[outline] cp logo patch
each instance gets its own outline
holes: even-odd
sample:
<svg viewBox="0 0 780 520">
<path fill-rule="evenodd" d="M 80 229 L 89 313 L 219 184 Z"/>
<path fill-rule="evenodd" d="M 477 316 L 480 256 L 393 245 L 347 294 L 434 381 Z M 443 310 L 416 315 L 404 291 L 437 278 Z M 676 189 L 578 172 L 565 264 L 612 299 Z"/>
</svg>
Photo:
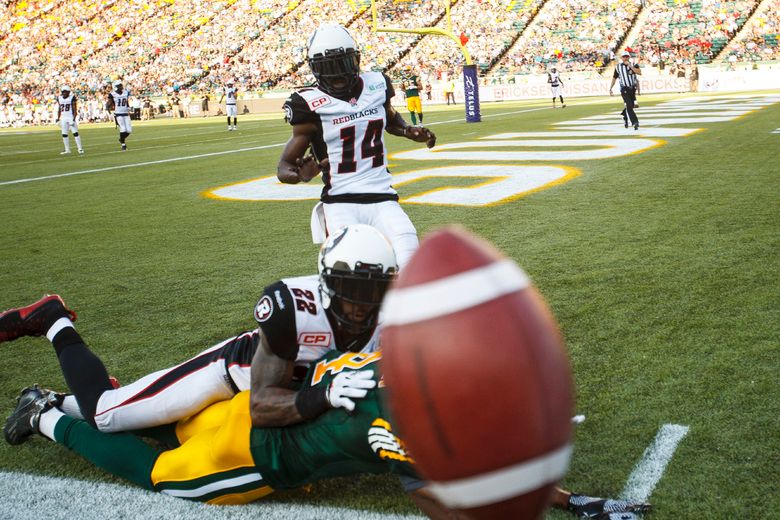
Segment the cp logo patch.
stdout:
<svg viewBox="0 0 780 520">
<path fill-rule="evenodd" d="M 264 322 L 272 316 L 273 310 L 273 302 L 270 296 L 264 295 L 260 300 L 255 307 L 254 312 L 255 318 L 257 322 Z"/>
</svg>

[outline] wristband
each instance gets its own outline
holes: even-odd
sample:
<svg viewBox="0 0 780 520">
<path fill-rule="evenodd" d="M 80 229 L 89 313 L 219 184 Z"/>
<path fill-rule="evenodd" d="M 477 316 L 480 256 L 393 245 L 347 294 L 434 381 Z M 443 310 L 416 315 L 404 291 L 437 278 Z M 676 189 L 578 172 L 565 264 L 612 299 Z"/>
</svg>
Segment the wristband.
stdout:
<svg viewBox="0 0 780 520">
<path fill-rule="evenodd" d="M 331 408 L 326 395 L 328 386 L 318 386 L 314 387 L 307 387 L 297 392 L 295 402 L 296 408 L 301 417 L 305 420 L 311 420 L 319 416 Z"/>
</svg>

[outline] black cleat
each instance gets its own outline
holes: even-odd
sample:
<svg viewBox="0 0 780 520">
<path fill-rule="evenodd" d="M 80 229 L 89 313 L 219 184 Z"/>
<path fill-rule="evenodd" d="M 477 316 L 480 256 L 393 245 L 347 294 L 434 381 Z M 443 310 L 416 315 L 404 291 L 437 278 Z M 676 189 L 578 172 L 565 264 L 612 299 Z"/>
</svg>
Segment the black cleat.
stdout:
<svg viewBox="0 0 780 520">
<path fill-rule="evenodd" d="M 568 506 L 568 510 L 580 518 L 591 518 L 605 520 L 628 520 L 637 518 L 636 513 L 644 513 L 650 510 L 651 506 L 645 503 L 635 503 L 624 500 L 607 499 L 573 494 L 569 497 Z"/>
<path fill-rule="evenodd" d="M 639 123 L 635 123 L 634 126 L 634 130 L 638 130 L 639 128 Z"/>
<path fill-rule="evenodd" d="M 42 413 L 52 408 L 58 399 L 56 394 L 50 391 L 41 389 L 37 384 L 31 387 L 25 388 L 17 399 L 17 404 L 15 409 L 7 419 L 3 430 L 6 441 L 13 446 L 21 444 L 34 434 L 39 432 L 40 417 Z"/>
<path fill-rule="evenodd" d="M 26 307 L 11 309 L 0 313 L 0 343 L 13 340 L 25 336 L 41 336 L 45 334 L 48 328 L 61 317 L 66 317 L 73 321 L 78 317 L 75 312 L 67 308 L 60 296 L 56 295 L 46 295 L 36 302 Z"/>
</svg>

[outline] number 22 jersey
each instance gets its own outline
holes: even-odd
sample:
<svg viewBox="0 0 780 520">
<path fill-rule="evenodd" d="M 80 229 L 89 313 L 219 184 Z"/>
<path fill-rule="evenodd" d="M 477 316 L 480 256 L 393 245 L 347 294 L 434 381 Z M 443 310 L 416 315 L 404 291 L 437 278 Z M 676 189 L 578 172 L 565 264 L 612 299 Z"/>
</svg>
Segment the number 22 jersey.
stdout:
<svg viewBox="0 0 780 520">
<path fill-rule="evenodd" d="M 386 200 L 398 200 L 397 192 L 391 187 L 391 175 L 387 168 L 384 132 L 387 122 L 386 104 L 395 94 L 389 78 L 380 72 L 366 72 L 361 74 L 359 84 L 352 96 L 345 100 L 330 95 L 316 87 L 304 89 L 292 94 L 284 104 L 285 118 L 291 125 L 314 123 L 317 127 L 317 133 L 312 139 L 314 154 L 318 161 L 329 159 L 329 171 L 323 172 L 324 187 L 321 198 L 322 202 L 378 202 Z"/>
<path fill-rule="evenodd" d="M 322 305 L 319 293 L 319 277 L 315 275 L 283 279 L 266 287 L 262 296 L 255 307 L 254 316 L 273 353 L 281 358 L 295 362 L 297 374 L 303 374 L 311 362 L 318 359 L 331 350 L 337 350 L 336 334 L 325 310 Z M 378 349 L 380 326 L 367 338 L 363 338 L 365 342 L 359 351 L 367 353 Z"/>
</svg>

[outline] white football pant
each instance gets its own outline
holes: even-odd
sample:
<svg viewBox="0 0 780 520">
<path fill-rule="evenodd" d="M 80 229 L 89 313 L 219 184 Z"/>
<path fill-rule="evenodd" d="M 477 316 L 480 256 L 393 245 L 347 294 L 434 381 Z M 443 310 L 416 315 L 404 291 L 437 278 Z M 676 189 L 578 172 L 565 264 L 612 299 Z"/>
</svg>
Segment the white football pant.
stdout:
<svg viewBox="0 0 780 520">
<path fill-rule="evenodd" d="M 364 204 L 352 203 L 332 203 L 322 204 L 325 231 L 328 235 L 349 224 L 366 224 L 377 228 L 392 244 L 400 270 L 404 267 L 417 248 L 419 243 L 415 227 L 398 202 L 394 201 L 386 201 L 377 203 Z M 313 238 L 316 244 L 322 242 L 316 235 L 313 228 Z"/>
</svg>

